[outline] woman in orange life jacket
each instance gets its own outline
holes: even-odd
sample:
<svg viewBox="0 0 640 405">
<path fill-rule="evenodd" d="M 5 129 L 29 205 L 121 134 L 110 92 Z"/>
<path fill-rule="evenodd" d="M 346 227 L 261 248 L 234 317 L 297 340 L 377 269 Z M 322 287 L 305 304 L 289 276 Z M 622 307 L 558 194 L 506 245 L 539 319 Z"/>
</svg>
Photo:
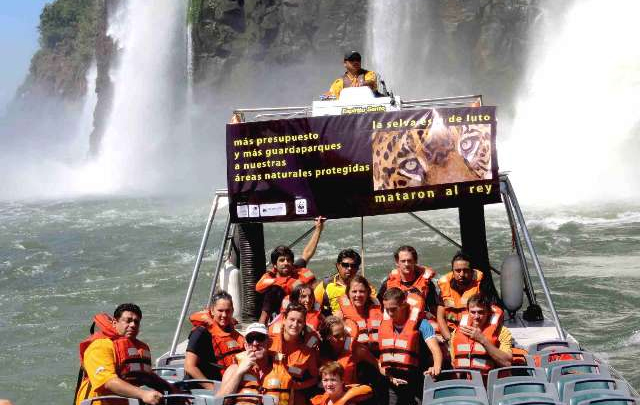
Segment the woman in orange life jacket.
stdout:
<svg viewBox="0 0 640 405">
<path fill-rule="evenodd" d="M 277 399 L 278 405 L 289 405 L 291 392 L 291 377 L 284 366 L 279 362 L 274 361 L 274 355 L 268 351 L 269 341 L 267 329 L 263 323 L 253 323 L 247 326 L 244 347 L 245 351 L 234 356 L 234 363 L 229 366 L 223 377 L 220 388 L 216 395 L 221 396 L 237 393 L 270 395 Z M 236 404 L 249 405 L 260 403 L 258 398 L 240 397 L 232 403 Z"/>
<path fill-rule="evenodd" d="M 467 368 L 479 370 L 485 378 L 492 368 L 510 366 L 512 361 L 512 352 L 511 348 L 512 340 L 511 332 L 503 324 L 503 312 L 498 306 L 492 305 L 481 295 L 477 294 L 469 298 L 467 312 L 463 313 L 457 329 L 452 333 L 451 344 L 451 355 L 454 368 Z"/>
<path fill-rule="evenodd" d="M 339 298 L 340 311 L 335 314 L 345 320 L 346 329 L 354 340 L 366 344 L 374 357 L 378 357 L 378 331 L 382 317 L 382 311 L 379 302 L 371 296 L 371 288 L 367 279 L 360 275 L 355 275 L 350 281 L 347 287 L 346 294 Z"/>
<path fill-rule="evenodd" d="M 270 335 L 272 342 L 269 350 L 274 353 L 274 361 L 285 366 L 292 378 L 292 387 L 295 393 L 293 401 L 294 405 L 303 405 L 308 403 L 308 399 L 316 393 L 315 388 L 318 381 L 318 347 L 319 339 L 316 333 L 306 328 L 305 320 L 306 310 L 302 304 L 290 303 L 284 313 L 284 319 L 281 329 L 276 333 Z"/>
<path fill-rule="evenodd" d="M 191 378 L 200 379 L 220 380 L 226 368 L 232 364 L 234 356 L 244 350 L 244 338 L 234 327 L 234 320 L 232 316 L 234 308 L 231 295 L 224 291 L 220 291 L 213 295 L 209 308 L 192 314 L 190 319 L 194 327 L 189 336 L 189 341 L 186 349 L 184 366 L 186 374 Z M 207 383 L 200 383 L 204 389 L 214 389 L 213 384 Z"/>
<path fill-rule="evenodd" d="M 312 398 L 312 405 L 344 405 L 353 404 L 365 401 L 372 396 L 372 388 L 366 385 L 354 384 L 346 385 L 343 377 L 344 373 L 344 369 L 340 363 L 333 361 L 321 366 L 319 372 L 320 372 L 322 385 L 325 392 Z"/>
<path fill-rule="evenodd" d="M 333 361 L 337 361 L 344 369 L 342 380 L 347 384 L 352 384 L 360 382 L 372 383 L 380 375 L 377 371 L 377 360 L 363 344 L 354 340 L 347 332 L 343 320 L 335 316 L 329 316 L 325 320 L 320 329 L 320 335 L 322 339 L 320 346 L 320 363 L 323 364 Z"/>
<path fill-rule="evenodd" d="M 278 246 L 272 251 L 270 256 L 272 268 L 267 270 L 256 284 L 256 291 L 264 296 L 259 322 L 267 324 L 272 315 L 277 315 L 280 311 L 281 304 L 284 297 L 290 294 L 297 284 L 311 283 L 315 280 L 315 276 L 312 271 L 306 267 L 315 253 L 324 225 L 325 217 L 315 217 L 314 231 L 309 240 L 302 253 L 301 258 L 294 262 L 294 255 L 292 250 L 286 246 Z"/>
<path fill-rule="evenodd" d="M 283 318 L 283 314 L 290 302 L 291 303 L 298 303 L 302 305 L 306 308 L 306 325 L 317 332 L 325 317 L 321 313 L 319 304 L 315 301 L 315 297 L 313 293 L 313 288 L 308 284 L 300 284 L 295 287 L 290 295 L 284 298 L 282 303 L 281 312 L 273 321 L 269 327 L 270 333 L 274 324 L 278 323 L 282 323 Z"/>
</svg>

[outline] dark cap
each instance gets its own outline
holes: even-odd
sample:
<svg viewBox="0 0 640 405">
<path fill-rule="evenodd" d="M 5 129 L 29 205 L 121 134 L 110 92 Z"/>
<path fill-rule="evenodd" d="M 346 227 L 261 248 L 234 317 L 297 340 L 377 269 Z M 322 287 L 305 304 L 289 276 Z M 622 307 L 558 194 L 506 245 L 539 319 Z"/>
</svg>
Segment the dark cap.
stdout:
<svg viewBox="0 0 640 405">
<path fill-rule="evenodd" d="M 362 59 L 361 55 L 359 52 L 352 50 L 353 51 L 349 51 L 344 54 L 344 61 L 354 61 L 356 60 L 361 61 Z"/>
</svg>

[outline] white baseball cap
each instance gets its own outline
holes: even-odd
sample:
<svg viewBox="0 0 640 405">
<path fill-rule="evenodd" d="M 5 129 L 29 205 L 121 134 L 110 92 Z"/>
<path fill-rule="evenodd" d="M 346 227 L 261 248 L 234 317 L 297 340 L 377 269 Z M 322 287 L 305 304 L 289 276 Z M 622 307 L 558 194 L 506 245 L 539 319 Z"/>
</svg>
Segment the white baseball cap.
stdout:
<svg viewBox="0 0 640 405">
<path fill-rule="evenodd" d="M 253 323 L 252 323 L 246 328 L 245 332 L 245 336 L 246 336 L 252 333 L 257 333 L 265 335 L 268 335 L 268 331 L 265 325 L 261 323 L 257 322 Z"/>
</svg>

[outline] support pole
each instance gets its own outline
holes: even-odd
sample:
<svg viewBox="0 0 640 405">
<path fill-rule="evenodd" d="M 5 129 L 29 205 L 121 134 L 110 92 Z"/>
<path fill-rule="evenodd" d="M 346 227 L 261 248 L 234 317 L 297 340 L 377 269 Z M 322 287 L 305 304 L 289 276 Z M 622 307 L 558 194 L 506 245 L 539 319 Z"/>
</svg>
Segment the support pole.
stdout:
<svg viewBox="0 0 640 405">
<path fill-rule="evenodd" d="M 361 217 L 360 226 L 360 230 L 361 230 L 360 234 L 361 238 L 361 264 L 362 276 L 365 276 L 365 254 L 364 233 L 364 217 Z"/>
<path fill-rule="evenodd" d="M 227 215 L 226 223 L 225 226 L 224 235 L 219 249 L 218 256 L 214 270 L 215 271 L 210 290 L 207 303 L 211 300 L 215 291 L 221 268 L 225 256 L 226 250 L 226 245 L 229 239 L 230 230 L 231 224 L 231 220 L 230 215 Z"/>
<path fill-rule="evenodd" d="M 504 179 L 507 186 L 507 190 L 520 226 L 523 232 L 523 236 L 533 261 L 535 268 L 537 272 L 546 298 L 551 312 L 556 330 L 559 338 L 563 340 L 566 338 L 560 322 L 559 318 L 552 300 L 550 291 L 547 284 L 534 247 L 518 202 L 508 177 L 505 176 Z"/>
<path fill-rule="evenodd" d="M 171 345 L 169 356 L 174 355 L 177 346 L 181 328 L 183 324 L 192 297 L 195 284 L 198 276 L 210 232 L 211 228 L 218 206 L 220 195 L 216 192 L 202 239 L 190 281 L 185 299 Z"/>
</svg>

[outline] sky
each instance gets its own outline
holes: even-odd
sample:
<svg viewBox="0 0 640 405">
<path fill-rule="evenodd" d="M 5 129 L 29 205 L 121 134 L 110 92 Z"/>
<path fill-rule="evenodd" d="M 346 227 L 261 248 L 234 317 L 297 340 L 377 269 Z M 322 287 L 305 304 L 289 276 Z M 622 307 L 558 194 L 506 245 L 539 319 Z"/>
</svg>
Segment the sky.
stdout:
<svg viewBox="0 0 640 405">
<path fill-rule="evenodd" d="M 6 105 L 13 97 L 17 89 L 26 77 L 31 58 L 38 48 L 38 32 L 39 16 L 45 4 L 53 0 L 0 0 L 0 54 L 2 58 L 0 65 L 0 112 L 4 110 Z"/>
</svg>

